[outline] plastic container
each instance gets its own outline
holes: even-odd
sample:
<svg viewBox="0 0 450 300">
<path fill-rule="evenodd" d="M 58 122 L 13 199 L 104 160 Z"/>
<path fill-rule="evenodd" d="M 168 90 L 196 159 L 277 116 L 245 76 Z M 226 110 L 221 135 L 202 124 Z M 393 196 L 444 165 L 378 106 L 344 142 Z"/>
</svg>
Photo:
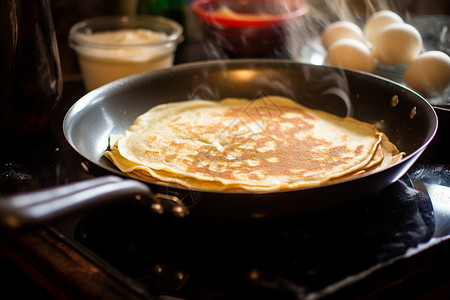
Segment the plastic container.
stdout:
<svg viewBox="0 0 450 300">
<path fill-rule="evenodd" d="M 147 71 L 169 67 L 173 65 L 174 54 L 178 45 L 182 40 L 183 27 L 173 20 L 162 17 L 141 15 L 132 17 L 126 16 L 108 16 L 95 18 L 76 23 L 69 32 L 69 44 L 76 51 L 85 87 L 89 91 L 120 78 Z"/>
</svg>

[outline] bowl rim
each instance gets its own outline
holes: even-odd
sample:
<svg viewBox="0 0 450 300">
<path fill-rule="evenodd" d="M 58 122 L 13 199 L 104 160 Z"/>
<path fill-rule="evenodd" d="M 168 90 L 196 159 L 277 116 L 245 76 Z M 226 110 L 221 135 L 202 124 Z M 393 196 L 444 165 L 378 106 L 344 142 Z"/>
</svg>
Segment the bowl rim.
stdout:
<svg viewBox="0 0 450 300">
<path fill-rule="evenodd" d="M 101 16 L 83 20 L 76 23 L 70 28 L 69 35 L 69 45 L 74 48 L 82 46 L 85 47 L 101 48 L 105 49 L 114 48 L 118 46 L 105 43 L 98 43 L 94 41 L 88 41 L 82 38 L 78 32 L 82 28 L 88 27 L 92 24 L 107 24 L 113 22 L 123 24 L 133 24 L 136 22 L 143 21 L 155 24 L 164 24 L 168 26 L 172 29 L 172 33 L 168 34 L 166 38 L 159 40 L 148 42 L 128 44 L 121 44 L 119 48 L 130 48 L 138 46 L 145 46 L 150 47 L 182 42 L 183 36 L 183 27 L 178 22 L 161 16 L 141 15 L 111 15 L 109 16 Z M 132 26 L 128 28 L 142 28 L 133 26 Z"/>
<path fill-rule="evenodd" d="M 253 19 L 249 20 L 241 19 L 235 19 L 217 16 L 217 15 L 203 8 L 206 5 L 210 3 L 220 3 L 233 2 L 238 3 L 242 1 L 238 0 L 230 0 L 226 1 L 214 0 L 193 0 L 190 6 L 192 10 L 202 22 L 236 28 L 246 28 L 250 27 L 257 28 L 265 28 L 280 24 L 288 20 L 289 20 L 301 17 L 308 11 L 308 6 L 304 0 L 286 0 L 288 4 L 293 4 L 298 5 L 295 10 L 285 13 L 269 16 L 263 19 Z M 276 2 L 276 0 L 254 0 L 251 2 Z"/>
</svg>

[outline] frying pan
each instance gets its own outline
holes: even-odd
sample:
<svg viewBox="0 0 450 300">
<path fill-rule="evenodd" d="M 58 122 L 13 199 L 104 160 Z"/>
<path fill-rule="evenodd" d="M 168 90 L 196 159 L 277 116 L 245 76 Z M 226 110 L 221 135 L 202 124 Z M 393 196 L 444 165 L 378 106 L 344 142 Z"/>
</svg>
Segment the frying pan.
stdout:
<svg viewBox="0 0 450 300">
<path fill-rule="evenodd" d="M 92 91 L 77 101 L 67 113 L 63 123 L 64 134 L 68 142 L 81 156 L 92 173 L 96 175 L 94 179 L 48 190 L 41 190 L 34 194 L 17 195 L 5 201 L 0 201 L 3 219 L 12 227 L 57 215 L 128 195 L 135 195 L 159 213 L 173 212 L 179 216 L 231 219 L 300 216 L 370 198 L 403 176 L 425 149 L 435 135 L 437 128 L 437 117 L 431 105 L 416 93 L 396 83 L 374 75 L 331 67 L 311 65 L 285 60 L 248 59 L 244 60 L 210 61 L 186 64 L 124 78 Z M 111 134 L 123 134 L 138 116 L 158 104 L 193 99 L 219 100 L 226 97 L 239 97 L 254 99 L 266 95 L 279 95 L 288 97 L 308 107 L 321 109 L 340 116 L 349 116 L 373 124 L 381 131 L 385 132 L 390 139 L 407 156 L 398 163 L 378 172 L 316 187 L 276 192 L 224 192 L 194 191 L 169 184 L 132 179 L 118 170 L 102 155 L 108 146 L 108 139 Z M 10 208 L 12 202 L 17 204 Z"/>
</svg>

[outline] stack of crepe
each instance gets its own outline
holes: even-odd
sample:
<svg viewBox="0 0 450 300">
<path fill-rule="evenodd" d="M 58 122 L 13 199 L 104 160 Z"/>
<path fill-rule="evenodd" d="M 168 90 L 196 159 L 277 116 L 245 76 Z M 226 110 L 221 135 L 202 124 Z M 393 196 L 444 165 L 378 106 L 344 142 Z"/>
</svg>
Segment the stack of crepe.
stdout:
<svg viewBox="0 0 450 300">
<path fill-rule="evenodd" d="M 110 148 L 104 153 L 121 171 L 137 178 L 176 184 L 189 188 L 212 191 L 229 190 L 243 190 L 256 192 L 275 191 L 311 187 L 379 170 L 399 161 L 403 156 L 385 134 L 377 130 L 373 125 L 350 118 L 342 118 L 323 111 L 310 109 L 284 97 L 270 96 L 253 100 L 229 98 L 220 101 L 194 100 L 158 105 L 139 117 L 123 136 L 110 136 Z"/>
</svg>

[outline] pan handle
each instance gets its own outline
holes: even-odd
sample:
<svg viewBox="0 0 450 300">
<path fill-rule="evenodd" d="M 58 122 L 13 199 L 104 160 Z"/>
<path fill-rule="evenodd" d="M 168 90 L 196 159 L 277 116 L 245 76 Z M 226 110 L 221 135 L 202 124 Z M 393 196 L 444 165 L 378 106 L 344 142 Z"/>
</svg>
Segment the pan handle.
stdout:
<svg viewBox="0 0 450 300">
<path fill-rule="evenodd" d="M 20 228 L 43 223 L 74 212 L 79 211 L 87 207 L 117 200 L 122 199 L 127 196 L 133 196 L 137 199 L 147 196 L 154 200 L 154 205 L 159 208 L 159 201 L 152 193 L 148 185 L 139 181 L 130 179 L 123 179 L 117 176 L 105 176 L 60 186 L 0 198 L 0 224 L 12 228 Z"/>
</svg>

